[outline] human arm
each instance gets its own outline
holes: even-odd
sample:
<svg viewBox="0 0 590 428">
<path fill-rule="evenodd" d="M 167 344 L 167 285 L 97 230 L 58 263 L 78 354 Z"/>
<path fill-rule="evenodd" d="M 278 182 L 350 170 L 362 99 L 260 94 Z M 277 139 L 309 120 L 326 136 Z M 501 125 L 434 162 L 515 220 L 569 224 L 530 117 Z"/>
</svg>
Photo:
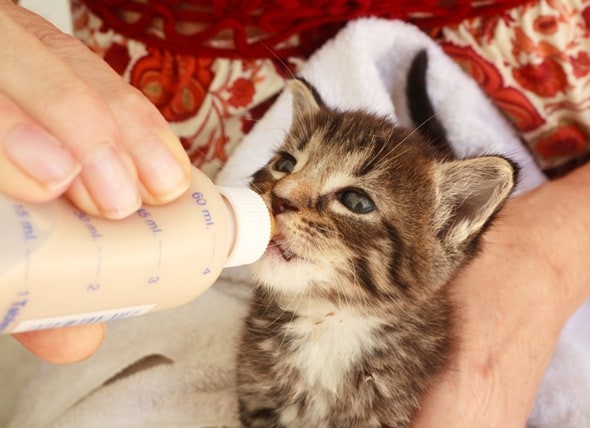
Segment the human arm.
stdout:
<svg viewBox="0 0 590 428">
<path fill-rule="evenodd" d="M 590 295 L 590 273 L 585 256 L 590 248 L 590 165 L 586 165 L 562 178 L 509 201 L 496 223 L 484 236 L 483 252 L 462 272 L 453 284 L 453 297 L 459 308 L 457 327 L 459 336 L 458 348 L 449 367 L 423 400 L 421 409 L 413 428 L 451 427 L 456 428 L 523 428 L 533 404 L 537 388 L 543 376 L 562 328 L 569 317 Z"/>
<path fill-rule="evenodd" d="M 178 140 L 156 108 L 135 89 L 128 85 L 110 67 L 78 41 L 60 32 L 45 20 L 7 0 L 0 0 L 0 126 L 0 192 L 26 202 L 41 202 L 51 200 L 65 193 L 81 209 L 88 213 L 117 219 L 130 214 L 142 203 L 161 204 L 175 198 L 188 187 L 190 164 Z M 17 339 L 39 356 L 54 362 L 74 361 L 86 357 L 98 347 L 104 336 L 104 326 L 95 325 L 15 335 Z"/>
</svg>

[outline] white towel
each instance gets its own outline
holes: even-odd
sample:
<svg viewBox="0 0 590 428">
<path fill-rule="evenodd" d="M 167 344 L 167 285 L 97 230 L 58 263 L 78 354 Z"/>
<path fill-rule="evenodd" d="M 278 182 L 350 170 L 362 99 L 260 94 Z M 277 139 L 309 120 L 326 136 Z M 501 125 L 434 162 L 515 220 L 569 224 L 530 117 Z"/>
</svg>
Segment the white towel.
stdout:
<svg viewBox="0 0 590 428">
<path fill-rule="evenodd" d="M 225 271 L 215 286 L 195 301 L 179 309 L 111 323 L 105 344 L 97 354 L 85 362 L 63 367 L 44 365 L 24 393 L 10 428 L 59 427 L 106 427 L 217 427 L 238 425 L 234 380 L 235 346 L 248 301 L 247 270 L 240 268 Z M 429 60 L 427 79 L 428 92 L 434 108 L 458 154 L 464 156 L 491 153 L 508 155 L 522 166 L 523 174 L 518 191 L 523 192 L 541 184 L 544 179 L 513 129 L 474 83 L 428 37 L 412 26 L 399 22 L 374 19 L 364 19 L 351 23 L 309 59 L 302 69 L 302 75 L 315 86 L 327 104 L 342 109 L 360 108 L 390 117 L 401 125 L 411 125 L 405 99 L 405 78 L 412 59 L 419 50 L 427 49 Z M 289 128 L 291 117 L 290 93 L 285 92 L 239 146 L 217 179 L 220 185 L 246 185 L 251 174 L 266 162 L 274 148 L 281 144 Z M 543 411 L 550 415 L 569 410 L 568 406 L 561 406 L 553 413 L 552 400 L 545 400 Z M 561 382 L 559 362 L 556 358 L 555 380 L 547 379 L 549 390 Z M 535 428 L 569 426 L 542 424 L 549 416 L 540 414 Z M 589 419 L 575 427 L 590 426 Z M 135 372 L 126 368 L 135 364 Z M 574 403 L 557 392 L 568 403 Z"/>
</svg>

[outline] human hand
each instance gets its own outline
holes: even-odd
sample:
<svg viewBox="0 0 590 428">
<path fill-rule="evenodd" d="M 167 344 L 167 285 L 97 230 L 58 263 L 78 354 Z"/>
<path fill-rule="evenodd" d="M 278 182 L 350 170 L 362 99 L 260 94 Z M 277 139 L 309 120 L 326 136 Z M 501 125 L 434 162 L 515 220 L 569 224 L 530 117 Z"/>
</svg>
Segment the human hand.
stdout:
<svg viewBox="0 0 590 428">
<path fill-rule="evenodd" d="M 61 364 L 77 362 L 87 358 L 97 351 L 104 339 L 106 331 L 104 324 L 100 323 L 91 324 L 60 328 L 19 333 L 11 335 L 32 353 L 38 357 L 50 363 Z"/>
<path fill-rule="evenodd" d="M 584 255 L 590 247 L 590 226 L 587 221 L 590 204 L 590 170 L 588 166 L 566 177 L 510 201 L 501 213 L 497 223 L 484 236 L 483 251 L 456 279 L 453 285 L 453 298 L 459 310 L 457 319 L 458 345 L 449 367 L 424 398 L 413 428 L 451 427 L 456 428 L 521 428 L 525 426 L 535 398 L 537 389 L 550 360 L 560 332 L 568 318 L 590 294 L 590 276 Z"/>
<path fill-rule="evenodd" d="M 136 90 L 123 81 L 110 67 L 76 40 L 62 33 L 49 23 L 33 13 L 17 6 L 9 0 L 0 0 L 0 140 L 0 192 L 19 200 L 36 203 L 51 200 L 65 193 L 74 204 L 87 213 L 114 219 L 125 217 L 135 211 L 141 203 L 160 204 L 170 201 L 187 189 L 190 175 L 190 163 L 178 140 L 156 108 Z M 99 345 L 104 335 L 104 326 L 95 325 L 20 334 L 14 336 L 37 355 L 55 362 L 75 361 L 92 353 Z"/>
</svg>

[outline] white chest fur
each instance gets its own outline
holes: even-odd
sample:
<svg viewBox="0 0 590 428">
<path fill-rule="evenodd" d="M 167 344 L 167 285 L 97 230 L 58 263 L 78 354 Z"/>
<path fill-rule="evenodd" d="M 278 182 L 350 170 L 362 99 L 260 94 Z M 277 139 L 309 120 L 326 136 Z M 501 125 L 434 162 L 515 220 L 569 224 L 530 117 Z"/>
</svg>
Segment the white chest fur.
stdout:
<svg viewBox="0 0 590 428">
<path fill-rule="evenodd" d="M 295 346 L 296 351 L 291 357 L 290 366 L 297 368 L 306 387 L 318 388 L 328 393 L 337 394 L 341 383 L 346 377 L 353 365 L 358 362 L 362 354 L 371 350 L 376 344 L 374 332 L 382 321 L 356 313 L 348 309 L 338 308 L 329 303 L 314 301 L 297 310 L 298 318 L 286 326 L 285 331 Z"/>
<path fill-rule="evenodd" d="M 303 421 L 298 418 L 298 410 L 295 406 L 286 408 L 281 412 L 280 419 L 285 426 L 313 426 L 320 428 L 327 427 L 326 417 L 343 390 L 343 382 L 350 378 L 351 368 L 357 365 L 363 354 L 372 350 L 379 343 L 376 339 L 375 331 L 382 321 L 348 309 L 339 308 L 329 303 L 321 301 L 311 301 L 299 306 L 295 312 L 298 317 L 284 327 L 285 331 L 295 350 L 284 363 L 289 367 L 297 371 L 299 385 L 293 385 L 298 391 L 313 391 L 313 399 L 307 401 L 307 411 Z"/>
</svg>

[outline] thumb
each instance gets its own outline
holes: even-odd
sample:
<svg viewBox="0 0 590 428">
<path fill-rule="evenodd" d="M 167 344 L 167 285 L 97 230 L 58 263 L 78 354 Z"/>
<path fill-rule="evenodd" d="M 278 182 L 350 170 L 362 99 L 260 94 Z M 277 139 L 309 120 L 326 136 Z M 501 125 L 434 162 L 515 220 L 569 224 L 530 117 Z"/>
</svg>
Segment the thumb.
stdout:
<svg viewBox="0 0 590 428">
<path fill-rule="evenodd" d="M 12 336 L 36 356 L 51 363 L 61 364 L 78 362 L 87 358 L 93 354 L 100 346 L 104 339 L 106 331 L 104 324 L 89 324 L 76 326 L 34 331 L 13 334 Z"/>
</svg>

